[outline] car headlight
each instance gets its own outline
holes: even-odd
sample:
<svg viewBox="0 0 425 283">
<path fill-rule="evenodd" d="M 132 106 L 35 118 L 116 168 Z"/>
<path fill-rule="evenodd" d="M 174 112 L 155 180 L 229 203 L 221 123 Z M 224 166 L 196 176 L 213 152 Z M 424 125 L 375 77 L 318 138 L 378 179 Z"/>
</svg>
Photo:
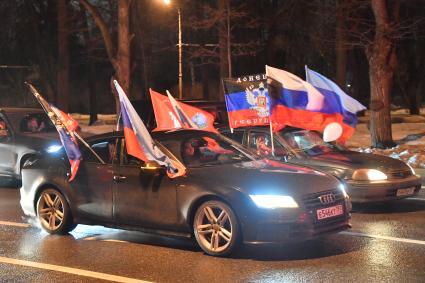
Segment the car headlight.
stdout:
<svg viewBox="0 0 425 283">
<path fill-rule="evenodd" d="M 62 146 L 60 145 L 52 145 L 50 146 L 45 150 L 49 153 L 55 153 L 59 151 L 60 149 L 61 151 Z"/>
<path fill-rule="evenodd" d="M 352 176 L 352 179 L 355 180 L 360 180 L 364 181 L 368 180 L 372 181 L 385 180 L 387 179 L 387 175 L 384 173 L 378 170 L 374 169 L 357 169 L 359 170 L 355 170 Z"/>
<path fill-rule="evenodd" d="M 263 208 L 267 208 L 271 209 L 276 208 L 294 208 L 298 207 L 298 205 L 294 199 L 290 196 L 276 195 L 250 195 L 251 198 L 256 205 L 258 207 Z"/>
</svg>

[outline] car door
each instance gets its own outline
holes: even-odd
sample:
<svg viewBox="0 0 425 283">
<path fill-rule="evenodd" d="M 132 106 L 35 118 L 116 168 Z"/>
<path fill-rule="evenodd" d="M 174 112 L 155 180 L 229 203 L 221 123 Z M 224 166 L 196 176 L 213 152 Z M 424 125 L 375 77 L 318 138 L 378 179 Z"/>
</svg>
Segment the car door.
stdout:
<svg viewBox="0 0 425 283">
<path fill-rule="evenodd" d="M 112 200 L 113 170 L 114 163 L 113 152 L 117 139 L 115 138 L 96 140 L 90 143 L 91 148 L 104 162 L 100 161 L 88 148 L 82 148 L 83 154 L 83 159 L 81 163 L 74 183 L 73 191 L 75 192 L 74 197 L 78 200 L 73 203 L 78 204 L 76 208 L 79 214 L 85 218 L 108 223 L 113 222 L 113 205 Z"/>
<path fill-rule="evenodd" d="M 10 126 L 4 116 L 0 114 L 0 122 L 1 126 L 0 133 L 0 175 L 11 176 L 14 174 L 14 170 L 16 162 L 16 156 L 15 149 L 14 140 Z"/>
<path fill-rule="evenodd" d="M 177 205 L 176 188 L 178 181 L 174 179 L 170 179 L 164 170 L 149 170 L 141 169 L 143 162 L 127 154 L 124 139 L 120 144 L 120 164 L 114 167 L 114 182 L 113 191 L 115 220 L 120 225 L 138 226 L 149 228 L 169 230 L 174 230 L 177 222 Z"/>
</svg>

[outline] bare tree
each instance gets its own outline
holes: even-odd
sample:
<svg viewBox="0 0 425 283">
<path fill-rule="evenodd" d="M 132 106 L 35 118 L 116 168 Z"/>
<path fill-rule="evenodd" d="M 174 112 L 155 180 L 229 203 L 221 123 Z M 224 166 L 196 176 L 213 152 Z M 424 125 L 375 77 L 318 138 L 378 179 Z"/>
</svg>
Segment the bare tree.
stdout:
<svg viewBox="0 0 425 283">
<path fill-rule="evenodd" d="M 107 54 L 110 61 L 115 71 L 115 76 L 119 82 L 126 94 L 129 95 L 130 85 L 130 43 L 129 20 L 129 0 L 118 0 L 118 37 L 116 47 L 113 42 L 112 37 L 107 24 L 97 9 L 87 0 L 78 0 L 92 16 L 96 24 L 100 30 L 104 41 Z M 119 113 L 119 103 L 118 98 L 115 94 L 116 106 L 116 112 Z M 115 91 L 113 91 L 114 95 Z"/>
<path fill-rule="evenodd" d="M 58 31 L 58 56 L 57 79 L 57 104 L 63 111 L 68 112 L 69 110 L 69 56 L 68 23 L 67 0 L 59 0 L 57 3 L 57 9 Z"/>
</svg>

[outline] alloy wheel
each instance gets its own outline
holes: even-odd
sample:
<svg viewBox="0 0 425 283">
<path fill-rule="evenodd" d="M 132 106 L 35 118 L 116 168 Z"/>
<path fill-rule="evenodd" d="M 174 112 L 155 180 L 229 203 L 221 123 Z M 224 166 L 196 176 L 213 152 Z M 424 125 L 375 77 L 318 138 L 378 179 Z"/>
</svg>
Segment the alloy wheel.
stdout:
<svg viewBox="0 0 425 283">
<path fill-rule="evenodd" d="M 195 216 L 194 227 L 194 232 L 199 244 L 203 250 L 212 255 L 223 255 L 228 253 L 232 249 L 237 237 L 237 221 L 231 209 L 224 203 L 217 201 L 210 201 L 203 204 L 198 210 Z"/>
</svg>

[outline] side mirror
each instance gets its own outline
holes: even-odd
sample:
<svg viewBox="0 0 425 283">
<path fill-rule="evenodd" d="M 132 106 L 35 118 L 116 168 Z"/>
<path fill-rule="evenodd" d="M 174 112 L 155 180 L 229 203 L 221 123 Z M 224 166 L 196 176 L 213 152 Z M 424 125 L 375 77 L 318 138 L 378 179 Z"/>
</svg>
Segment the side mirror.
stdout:
<svg viewBox="0 0 425 283">
<path fill-rule="evenodd" d="M 144 171 L 147 170 L 156 171 L 165 169 L 164 167 L 160 165 L 157 161 L 149 161 L 145 163 L 144 166 L 139 167 Z"/>
</svg>

